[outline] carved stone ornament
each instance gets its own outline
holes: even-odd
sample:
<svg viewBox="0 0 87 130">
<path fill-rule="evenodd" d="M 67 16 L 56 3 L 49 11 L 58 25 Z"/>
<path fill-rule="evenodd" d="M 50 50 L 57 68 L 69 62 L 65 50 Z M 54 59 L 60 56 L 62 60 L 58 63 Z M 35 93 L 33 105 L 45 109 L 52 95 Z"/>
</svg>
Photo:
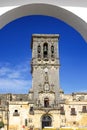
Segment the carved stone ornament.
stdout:
<svg viewBox="0 0 87 130">
<path fill-rule="evenodd" d="M 45 83 L 44 85 L 44 89 L 45 91 L 49 91 L 50 88 L 48 83 Z"/>
<path fill-rule="evenodd" d="M 49 73 L 45 72 L 45 81 L 47 84 L 48 80 L 48 74 Z"/>
</svg>

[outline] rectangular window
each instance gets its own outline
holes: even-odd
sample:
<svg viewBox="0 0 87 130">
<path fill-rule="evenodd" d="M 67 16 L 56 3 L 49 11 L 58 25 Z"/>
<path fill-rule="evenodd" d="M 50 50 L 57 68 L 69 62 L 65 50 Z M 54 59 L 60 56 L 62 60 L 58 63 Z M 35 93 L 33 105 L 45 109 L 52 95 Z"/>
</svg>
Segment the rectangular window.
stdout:
<svg viewBox="0 0 87 130">
<path fill-rule="evenodd" d="M 10 95 L 10 101 L 12 101 L 12 95 Z"/>
<path fill-rule="evenodd" d="M 60 113 L 61 115 L 65 115 L 64 107 L 61 107 L 60 109 Z"/>
<path fill-rule="evenodd" d="M 32 116 L 34 113 L 33 106 L 32 108 L 31 106 L 29 112 Z"/>
<path fill-rule="evenodd" d="M 25 126 L 27 126 L 27 119 L 25 119 Z"/>
<path fill-rule="evenodd" d="M 1 104 L 1 98 L 0 100 L 0 106 Z"/>
<path fill-rule="evenodd" d="M 87 106 L 83 106 L 82 108 L 82 112 L 85 113 L 87 112 L 86 107 Z"/>
<path fill-rule="evenodd" d="M 71 108 L 71 115 L 76 115 L 76 113 L 75 108 Z"/>
</svg>

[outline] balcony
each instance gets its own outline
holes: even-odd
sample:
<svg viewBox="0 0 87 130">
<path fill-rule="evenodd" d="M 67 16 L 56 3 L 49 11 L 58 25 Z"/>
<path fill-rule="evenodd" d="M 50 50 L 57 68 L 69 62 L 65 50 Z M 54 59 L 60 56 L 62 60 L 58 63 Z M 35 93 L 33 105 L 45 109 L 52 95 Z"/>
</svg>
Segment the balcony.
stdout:
<svg viewBox="0 0 87 130">
<path fill-rule="evenodd" d="M 34 110 L 42 110 L 46 112 L 53 110 L 60 110 L 60 105 L 56 106 L 53 104 L 51 105 L 50 105 L 46 107 L 45 107 L 41 105 L 38 106 L 34 106 Z"/>
</svg>

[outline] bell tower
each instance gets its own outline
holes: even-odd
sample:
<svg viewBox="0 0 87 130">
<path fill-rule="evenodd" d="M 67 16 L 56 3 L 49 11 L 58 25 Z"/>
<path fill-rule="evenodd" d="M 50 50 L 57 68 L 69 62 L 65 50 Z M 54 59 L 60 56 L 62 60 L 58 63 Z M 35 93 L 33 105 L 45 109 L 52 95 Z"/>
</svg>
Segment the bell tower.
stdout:
<svg viewBox="0 0 87 130">
<path fill-rule="evenodd" d="M 42 92 L 45 94 L 49 94 L 50 92 L 54 92 L 55 96 L 55 102 L 57 102 L 58 103 L 60 99 L 59 91 L 60 87 L 59 82 L 59 70 L 60 66 L 59 61 L 58 43 L 59 39 L 59 34 L 33 34 L 32 37 L 32 41 L 31 45 L 32 51 L 32 60 L 31 67 L 32 77 L 32 81 L 33 97 L 35 102 L 38 98 L 39 100 L 39 93 Z M 45 105 L 47 100 L 45 97 L 44 101 L 45 99 Z"/>
</svg>

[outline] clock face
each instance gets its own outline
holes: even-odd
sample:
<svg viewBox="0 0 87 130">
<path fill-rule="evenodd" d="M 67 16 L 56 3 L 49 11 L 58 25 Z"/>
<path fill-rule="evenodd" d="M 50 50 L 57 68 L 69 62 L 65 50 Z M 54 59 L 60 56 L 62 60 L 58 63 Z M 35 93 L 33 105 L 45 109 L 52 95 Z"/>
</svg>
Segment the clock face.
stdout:
<svg viewBox="0 0 87 130">
<path fill-rule="evenodd" d="M 49 91 L 49 84 L 46 83 L 44 87 L 45 92 L 46 91 Z"/>
</svg>

